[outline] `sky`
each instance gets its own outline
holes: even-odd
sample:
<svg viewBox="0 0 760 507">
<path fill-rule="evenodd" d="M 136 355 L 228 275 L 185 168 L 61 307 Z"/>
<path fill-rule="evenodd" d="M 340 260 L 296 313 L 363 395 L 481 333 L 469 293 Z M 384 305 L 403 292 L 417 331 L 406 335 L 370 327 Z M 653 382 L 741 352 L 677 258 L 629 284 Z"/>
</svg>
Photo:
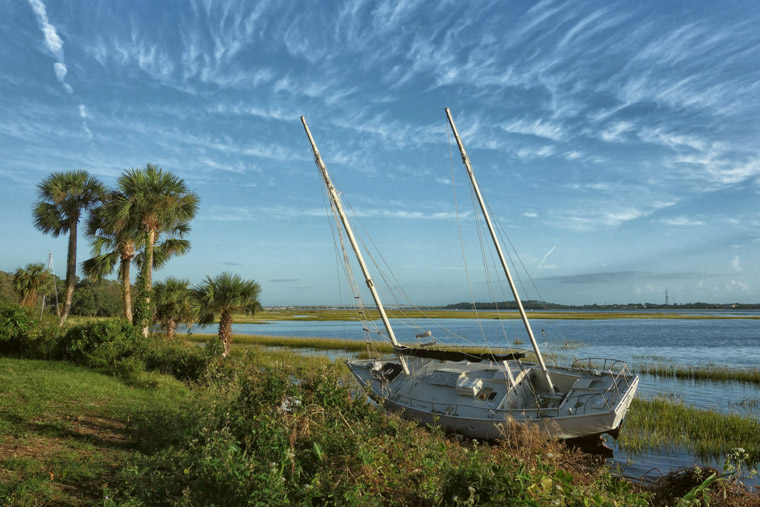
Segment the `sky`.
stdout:
<svg viewBox="0 0 760 507">
<path fill-rule="evenodd" d="M 37 184 L 52 172 L 83 168 L 112 187 L 123 170 L 153 163 L 181 177 L 200 197 L 200 209 L 192 224 L 190 253 L 169 262 L 154 278 L 183 277 L 194 283 L 227 270 L 261 282 L 264 306 L 350 304 L 351 296 L 342 288 L 323 188 L 299 116 L 305 116 L 335 184 L 380 253 L 372 256 L 388 265 L 411 302 L 422 306 L 491 299 L 486 282 L 495 276 L 494 267 L 484 268 L 464 171 L 447 126 L 444 107 L 450 107 L 489 206 L 536 286 L 523 279 L 526 297 L 567 304 L 650 302 L 695 302 L 760 302 L 760 5 L 756 2 L 411 1 L 281 2 L 0 0 L 0 239 L 0 270 L 10 271 L 53 254 L 56 274 L 65 276 L 66 238 L 45 236 L 32 226 Z M 88 258 L 89 243 L 80 235 L 78 261 Z"/>
</svg>

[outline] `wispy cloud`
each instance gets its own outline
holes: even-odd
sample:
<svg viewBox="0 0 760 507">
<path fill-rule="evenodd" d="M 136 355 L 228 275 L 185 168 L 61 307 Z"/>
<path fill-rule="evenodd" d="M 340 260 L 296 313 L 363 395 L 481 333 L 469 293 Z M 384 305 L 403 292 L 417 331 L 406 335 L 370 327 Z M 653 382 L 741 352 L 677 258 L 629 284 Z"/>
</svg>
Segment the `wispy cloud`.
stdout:
<svg viewBox="0 0 760 507">
<path fill-rule="evenodd" d="M 87 122 L 88 115 L 85 106 L 81 103 L 79 106 L 79 113 L 82 120 L 82 125 L 83 129 L 87 135 L 88 139 L 92 140 L 93 135 L 88 127 Z"/>
<path fill-rule="evenodd" d="M 703 226 L 706 224 L 702 221 L 691 218 L 684 216 L 678 216 L 673 218 L 663 219 L 662 222 L 668 225 L 683 227 L 682 226 L 688 227 Z"/>
<path fill-rule="evenodd" d="M 501 125 L 501 128 L 510 133 L 526 134 L 550 139 L 556 141 L 560 141 L 565 140 L 568 136 L 567 132 L 563 126 L 554 122 L 537 119 L 531 122 L 527 120 L 521 119 L 508 124 Z"/>
<path fill-rule="evenodd" d="M 34 12 L 41 30 L 44 36 L 45 45 L 52 54 L 57 60 L 53 66 L 55 75 L 63 87 L 68 93 L 72 93 L 74 89 L 64 80 L 68 71 L 64 61 L 63 41 L 58 34 L 56 28 L 49 21 L 45 4 L 40 0 L 28 0 Z"/>
<path fill-rule="evenodd" d="M 600 136 L 604 141 L 611 142 L 618 142 L 623 140 L 623 134 L 631 130 L 633 126 L 632 123 L 625 121 L 620 121 L 608 126 L 606 129 L 605 129 L 600 132 Z"/>
<path fill-rule="evenodd" d="M 217 207 L 205 215 L 198 218 L 217 221 L 257 221 L 271 219 L 286 219 L 316 217 L 323 217 L 327 215 L 327 211 L 323 208 L 299 208 L 287 206 L 269 206 L 265 207 L 237 207 L 227 208 Z M 401 210 L 362 208 L 352 208 L 351 213 L 358 218 L 374 218 L 378 217 L 391 219 L 412 220 L 451 220 L 457 218 L 457 213 L 448 211 L 438 212 L 431 212 L 411 210 Z M 471 212 L 459 213 L 460 219 L 470 216 Z"/>
</svg>

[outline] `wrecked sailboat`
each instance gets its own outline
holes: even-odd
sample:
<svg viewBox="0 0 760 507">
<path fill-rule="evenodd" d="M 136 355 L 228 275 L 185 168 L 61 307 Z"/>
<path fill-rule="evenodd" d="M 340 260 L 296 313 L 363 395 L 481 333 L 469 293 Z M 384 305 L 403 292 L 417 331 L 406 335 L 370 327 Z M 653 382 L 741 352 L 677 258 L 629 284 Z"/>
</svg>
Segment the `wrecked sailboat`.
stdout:
<svg viewBox="0 0 760 507">
<path fill-rule="evenodd" d="M 343 232 L 356 258 L 383 325 L 383 334 L 393 347 L 394 355 L 382 358 L 346 361 L 348 366 L 360 384 L 368 389 L 372 397 L 386 409 L 400 412 L 403 417 L 441 426 L 470 437 L 481 439 L 499 439 L 505 435 L 505 427 L 514 422 L 532 424 L 544 429 L 549 436 L 564 439 L 588 437 L 607 433 L 616 435 L 636 392 L 639 380 L 622 361 L 603 359 L 576 360 L 568 367 L 546 365 L 519 296 L 468 158 L 448 107 L 446 114 L 481 212 L 533 349 L 536 362 L 526 362 L 526 352 L 507 351 L 503 353 L 442 350 L 430 347 L 404 345 L 398 341 L 363 257 L 338 193 L 331 180 L 305 119 L 301 118 L 328 195 L 330 206 L 341 229 L 341 244 L 346 255 Z"/>
</svg>

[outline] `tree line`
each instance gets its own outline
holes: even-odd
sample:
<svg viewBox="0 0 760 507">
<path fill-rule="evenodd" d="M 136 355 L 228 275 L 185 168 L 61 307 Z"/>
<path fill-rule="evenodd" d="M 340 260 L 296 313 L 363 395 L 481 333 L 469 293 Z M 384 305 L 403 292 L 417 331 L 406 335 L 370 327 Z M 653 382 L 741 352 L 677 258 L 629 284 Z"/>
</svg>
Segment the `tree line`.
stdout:
<svg viewBox="0 0 760 507">
<path fill-rule="evenodd" d="M 58 312 L 59 325 L 63 325 L 71 312 L 76 289 L 82 293 L 116 271 L 121 295 L 121 315 L 140 328 L 147 337 L 151 323 L 160 323 L 170 338 L 174 336 L 179 323 L 211 324 L 217 315 L 220 319 L 219 336 L 225 345 L 225 355 L 230 349 L 232 312 L 244 311 L 251 314 L 259 307 L 260 285 L 252 280 L 246 280 L 235 274 L 223 273 L 214 277 L 208 276 L 198 285 L 191 287 L 189 280 L 170 277 L 163 282 L 153 283 L 153 270 L 161 268 L 173 257 L 186 254 L 190 249 L 190 242 L 186 237 L 199 206 L 199 197 L 189 189 L 181 178 L 153 164 L 147 164 L 146 168 L 126 170 L 117 180 L 115 188 L 110 188 L 84 170 L 52 173 L 38 184 L 38 199 L 33 208 L 34 225 L 39 230 L 54 237 L 68 234 L 68 245 L 65 280 L 61 285 L 62 309 Z M 41 264 L 30 264 L 15 271 L 11 284 L 20 304 L 24 306 L 36 306 L 43 294 L 52 294 L 51 285 L 59 280 Z M 90 242 L 92 256 L 80 264 L 86 280 L 78 281 L 76 274 L 79 225 L 86 215 L 84 234 Z M 0 296 L 9 293 L 7 278 L 0 281 Z M 131 279 L 131 269 L 134 264 L 138 271 L 133 293 Z M 88 295 L 94 297 L 95 291 L 90 290 Z"/>
</svg>

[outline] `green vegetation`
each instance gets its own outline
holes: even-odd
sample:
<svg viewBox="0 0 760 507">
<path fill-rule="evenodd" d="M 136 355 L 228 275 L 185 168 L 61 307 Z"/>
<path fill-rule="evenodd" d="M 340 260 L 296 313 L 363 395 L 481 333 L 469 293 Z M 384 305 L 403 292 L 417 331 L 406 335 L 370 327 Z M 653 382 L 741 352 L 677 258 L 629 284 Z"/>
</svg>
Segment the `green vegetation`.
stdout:
<svg viewBox="0 0 760 507">
<path fill-rule="evenodd" d="M 705 380 L 725 382 L 740 382 L 745 383 L 760 384 L 760 369 L 756 368 L 733 368 L 725 366 L 712 364 L 702 365 L 678 365 L 657 363 L 659 364 L 638 364 L 634 367 L 637 373 L 643 373 L 666 378 L 673 378 L 691 380 Z"/>
<path fill-rule="evenodd" d="M 158 376 L 155 389 L 134 388 L 116 378 L 65 362 L 15 359 L 0 357 L 0 449 L 0 505 L 76 505 L 102 503 L 107 486 L 116 483 L 120 469 L 136 451 L 150 452 L 150 449 L 166 445 L 165 439 L 174 437 L 155 425 L 152 432 L 137 432 L 138 425 L 146 425 L 149 421 L 174 420 L 186 412 L 185 407 L 191 399 L 191 390 L 181 382 L 166 376 Z"/>
<path fill-rule="evenodd" d="M 34 226 L 44 233 L 57 237 L 62 234 L 69 234 L 67 259 L 66 280 L 66 285 L 63 309 L 60 316 L 60 324 L 64 323 L 70 311 L 76 282 L 76 257 L 78 224 L 83 212 L 93 207 L 105 195 L 105 188 L 103 184 L 83 170 L 53 173 L 42 181 L 38 186 L 39 199 L 34 208 Z"/>
<path fill-rule="evenodd" d="M 26 306 L 36 306 L 39 294 L 45 292 L 50 278 L 42 263 L 29 264 L 24 268 L 18 268 L 14 275 L 13 280 L 14 289 L 21 296 L 21 305 Z"/>
<path fill-rule="evenodd" d="M 634 400 L 620 435 L 619 442 L 621 448 L 632 453 L 642 452 L 650 449 L 667 450 L 684 449 L 701 457 L 719 458 L 728 455 L 733 449 L 742 448 L 746 450 L 750 464 L 760 462 L 760 421 L 754 418 L 733 414 L 726 414 L 713 410 L 697 409 L 663 397 L 648 400 L 638 398 Z"/>
<path fill-rule="evenodd" d="M 253 315 L 260 306 L 258 299 L 261 291 L 260 285 L 252 280 L 245 280 L 238 276 L 225 272 L 213 278 L 209 276 L 199 285 L 192 290 L 192 297 L 198 308 L 198 322 L 201 326 L 213 323 L 216 315 L 219 315 L 218 337 L 224 345 L 224 356 L 229 355 L 232 339 L 231 326 L 233 322 L 233 312 L 242 310 L 246 314 Z"/>
<path fill-rule="evenodd" d="M 296 337 L 252 335 L 234 334 L 231 341 L 236 345 L 294 348 L 310 348 L 320 350 L 339 350 L 349 352 L 360 352 L 368 349 L 365 341 L 311 337 Z M 203 343 L 215 335 L 194 333 L 182 338 L 197 343 Z M 393 349 L 390 343 L 375 343 L 373 347 L 382 353 L 392 353 Z"/>
<path fill-rule="evenodd" d="M 144 259 L 140 267 L 139 285 L 140 289 L 140 305 L 136 307 L 133 317 L 135 324 L 142 326 L 144 335 L 148 336 L 148 329 L 153 317 L 151 308 L 152 282 L 155 247 L 163 238 L 162 247 L 167 256 L 184 253 L 189 249 L 189 242 L 181 238 L 190 231 L 190 222 L 197 212 L 199 199 L 196 194 L 188 190 L 183 180 L 153 164 L 147 164 L 146 169 L 128 169 L 120 177 L 117 184 L 120 197 L 114 200 L 115 218 L 127 218 L 127 227 L 136 227 L 135 234 L 143 237 Z"/>
<path fill-rule="evenodd" d="M 494 446 L 450 439 L 438 429 L 428 430 L 379 410 L 356 392 L 343 365 L 320 358 L 299 358 L 278 351 L 238 350 L 221 361 L 221 344 L 215 339 L 204 348 L 168 348 L 160 341 L 144 339 L 140 330 L 125 321 L 103 320 L 65 329 L 35 321 L 23 307 L 4 307 L 0 316 L 0 341 L 6 354 L 59 357 L 96 369 L 89 370 L 62 362 L 0 358 L 0 463 L 0 502 L 13 504 L 108 503 L 148 504 L 335 503 L 346 504 L 513 503 L 539 505 L 554 501 L 571 505 L 645 505 L 645 500 L 627 481 L 613 477 L 605 466 L 594 467 L 589 459 L 531 432 L 517 431 L 509 440 Z M 186 369 L 190 357 L 200 358 L 196 368 Z M 189 380 L 184 385 L 158 371 Z"/>
<path fill-rule="evenodd" d="M 121 288 L 117 282 L 108 280 L 93 281 L 89 279 L 85 279 L 77 282 L 74 294 L 69 319 L 73 316 L 98 317 L 114 317 L 119 316 L 122 312 Z M 54 304 L 54 300 L 48 298 L 48 305 Z"/>
<path fill-rule="evenodd" d="M 366 341 L 328 338 L 308 337 L 273 336 L 236 334 L 232 336 L 232 342 L 236 345 L 243 346 L 276 347 L 295 349 L 335 350 L 358 353 L 366 352 L 368 348 Z M 438 347 L 444 350 L 456 350 L 473 353 L 485 353 L 490 352 L 505 353 L 518 351 L 515 349 L 505 348 L 494 349 L 469 346 L 465 347 Z M 372 350 L 382 354 L 388 354 L 393 353 L 392 345 L 387 342 L 373 342 L 371 348 Z M 184 337 L 189 342 L 204 343 L 215 335 L 195 333 Z"/>
<path fill-rule="evenodd" d="M 319 356 L 301 356 L 286 350 L 266 350 L 267 342 L 233 349 L 229 356 L 221 359 L 222 343 L 214 337 L 203 348 L 143 337 L 140 329 L 123 320 L 98 320 L 61 329 L 54 319 L 41 321 L 20 306 L 0 307 L 0 353 L 63 359 L 71 363 L 0 357 L 0 493 L 0 504 L 218 504 L 392 504 L 649 505 L 646 494 L 636 493 L 630 482 L 613 476 L 605 466 L 544 436 L 518 427 L 502 442 L 491 445 L 449 437 L 437 428 L 423 428 L 378 409 L 359 393 L 344 365 Z M 656 438 L 668 424 L 673 403 L 654 411 L 638 401 L 627 424 L 623 434 L 640 427 L 641 438 Z M 723 422 L 736 439 L 721 443 L 749 448 L 745 461 L 755 458 L 758 429 L 725 418 Z M 716 476 L 704 485 L 707 476 L 697 475 L 700 481 L 680 494 L 709 499 L 731 484 Z M 700 441 L 700 425 L 717 434 L 720 414 L 712 422 L 704 417 L 688 428 L 688 437 L 704 455 L 712 455 Z M 743 505 L 754 498 L 734 491 L 725 505 Z M 670 433 L 650 445 L 666 445 L 665 439 L 685 446 Z M 677 417 L 697 419 L 703 415 L 686 412 Z"/>
<path fill-rule="evenodd" d="M 190 284 L 189 280 L 170 277 L 164 281 L 154 284 L 155 309 L 154 322 L 158 322 L 166 332 L 169 340 L 174 339 L 176 332 L 178 323 L 192 323 L 197 318 L 197 312 L 193 307 L 191 299 Z"/>
</svg>

